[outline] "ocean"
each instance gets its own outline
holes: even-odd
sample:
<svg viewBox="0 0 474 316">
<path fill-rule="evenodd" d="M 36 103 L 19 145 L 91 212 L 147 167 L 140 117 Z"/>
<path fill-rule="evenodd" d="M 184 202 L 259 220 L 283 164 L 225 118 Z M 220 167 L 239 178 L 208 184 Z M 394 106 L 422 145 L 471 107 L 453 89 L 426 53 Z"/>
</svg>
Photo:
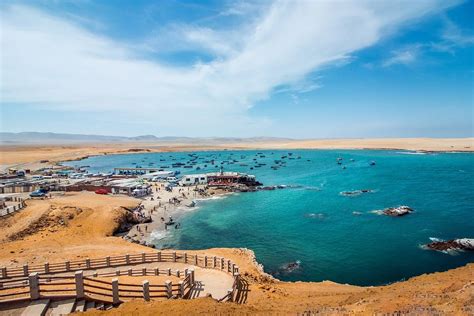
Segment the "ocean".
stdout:
<svg viewBox="0 0 474 316">
<path fill-rule="evenodd" d="M 420 153 L 405 151 L 364 150 L 265 150 L 261 151 L 228 151 L 194 152 L 199 158 L 193 169 L 180 168 L 181 174 L 223 170 L 254 174 L 265 186 L 286 185 L 285 189 L 232 194 L 223 198 L 196 201 L 198 206 L 181 218 L 181 229 L 172 230 L 164 238 L 154 241 L 159 248 L 200 249 L 216 247 L 240 247 L 252 249 L 265 271 L 284 281 L 318 281 L 327 280 L 358 285 L 375 285 L 386 284 L 425 273 L 448 270 L 474 261 L 473 252 L 444 253 L 422 249 L 422 245 L 436 239 L 474 238 L 474 153 Z M 190 153 L 148 153 L 98 156 L 79 161 L 66 162 L 65 165 L 78 166 L 88 165 L 89 172 L 110 172 L 115 167 L 152 167 L 169 166 L 175 162 L 188 162 Z M 405 217 L 391 217 L 378 214 L 377 209 L 406 205 L 415 210 Z M 270 168 L 276 165 L 275 160 L 287 162 L 277 169 Z M 285 266 L 298 262 L 295 269 L 288 271 Z M 215 166 L 206 161 L 215 159 Z M 340 194 L 347 191 L 355 193 L 350 195 Z M 370 190 L 364 194 L 358 190 Z"/>
</svg>

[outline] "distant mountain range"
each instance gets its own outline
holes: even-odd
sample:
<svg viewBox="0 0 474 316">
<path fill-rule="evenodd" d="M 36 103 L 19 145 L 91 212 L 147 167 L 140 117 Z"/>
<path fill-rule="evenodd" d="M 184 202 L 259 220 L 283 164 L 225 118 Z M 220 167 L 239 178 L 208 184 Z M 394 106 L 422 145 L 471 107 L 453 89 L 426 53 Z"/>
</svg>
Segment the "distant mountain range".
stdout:
<svg viewBox="0 0 474 316">
<path fill-rule="evenodd" d="M 159 142 L 164 143 L 168 142 L 179 143 L 188 143 L 199 142 L 200 144 L 207 143 L 211 144 L 222 143 L 235 143 L 243 141 L 250 142 L 292 140 L 287 138 L 262 137 L 242 138 L 220 137 L 192 138 L 194 137 L 172 137 L 174 136 L 159 137 L 152 135 L 144 135 L 132 137 L 118 136 L 91 135 L 79 134 L 52 133 L 46 132 L 22 132 L 18 133 L 0 132 L 0 144 L 6 145 L 11 144 L 66 144 L 89 143 L 120 143 L 135 142 L 150 143 Z"/>
</svg>

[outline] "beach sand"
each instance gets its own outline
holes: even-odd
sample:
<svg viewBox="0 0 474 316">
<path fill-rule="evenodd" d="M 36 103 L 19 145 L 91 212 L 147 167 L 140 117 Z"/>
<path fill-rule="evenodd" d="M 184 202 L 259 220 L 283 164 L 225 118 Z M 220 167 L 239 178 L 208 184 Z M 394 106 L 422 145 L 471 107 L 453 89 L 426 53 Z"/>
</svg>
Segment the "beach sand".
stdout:
<svg viewBox="0 0 474 316">
<path fill-rule="evenodd" d="M 139 199 L 144 209 L 140 212 L 146 217 L 150 216 L 153 222 L 134 225 L 128 233 L 121 234 L 127 240 L 141 244 L 153 244 L 163 238 L 174 230 L 183 228 L 180 223 L 180 218 L 188 212 L 192 212 L 197 210 L 197 206 L 192 204 L 197 200 L 212 198 L 230 193 L 224 190 L 212 188 L 208 188 L 203 185 L 180 187 L 173 187 L 171 191 L 164 190 L 165 184 L 159 183 L 152 183 L 153 193 L 149 196 Z M 164 224 L 172 218 L 175 224 L 169 225 Z"/>
</svg>

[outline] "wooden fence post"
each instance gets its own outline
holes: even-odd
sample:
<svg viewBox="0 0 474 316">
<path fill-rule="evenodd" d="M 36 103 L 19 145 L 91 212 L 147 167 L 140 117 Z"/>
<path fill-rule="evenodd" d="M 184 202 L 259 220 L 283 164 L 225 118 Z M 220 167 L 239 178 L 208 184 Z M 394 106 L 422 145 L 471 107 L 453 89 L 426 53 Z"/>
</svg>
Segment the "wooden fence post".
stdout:
<svg viewBox="0 0 474 316">
<path fill-rule="evenodd" d="M 233 289 L 228 289 L 227 292 L 228 296 L 228 300 L 229 302 L 233 302 Z"/>
<path fill-rule="evenodd" d="M 132 268 L 129 268 L 128 271 L 128 275 L 131 276 L 132 276 L 133 272 Z"/>
<path fill-rule="evenodd" d="M 47 261 L 44 265 L 44 273 L 47 274 L 50 272 L 49 264 Z"/>
<path fill-rule="evenodd" d="M 106 259 L 106 266 L 109 267 L 110 267 L 111 263 L 111 259 L 110 256 L 107 256 Z"/>
<path fill-rule="evenodd" d="M 84 283 L 83 276 L 83 272 L 82 270 L 80 271 L 76 271 L 75 274 L 75 279 L 76 293 L 76 297 L 80 299 L 80 298 L 84 298 Z"/>
<path fill-rule="evenodd" d="M 224 258 L 221 258 L 221 270 L 225 269 L 224 268 Z"/>
<path fill-rule="evenodd" d="M 91 268 L 91 262 L 89 258 L 87 258 L 86 261 L 86 268 L 89 269 Z"/>
<path fill-rule="evenodd" d="M 180 275 L 180 271 L 178 270 L 176 270 L 176 275 L 179 279 Z"/>
<path fill-rule="evenodd" d="M 70 271 L 70 261 L 66 261 L 65 263 L 65 267 L 66 271 Z"/>
<path fill-rule="evenodd" d="M 169 276 L 171 276 L 171 268 L 169 268 L 167 269 L 168 275 Z"/>
<path fill-rule="evenodd" d="M 145 263 L 146 261 L 146 256 L 145 252 L 142 252 L 141 255 L 141 259 L 142 263 Z"/>
<path fill-rule="evenodd" d="M 198 256 L 199 255 L 195 254 L 194 261 L 194 265 L 197 266 L 198 266 Z"/>
<path fill-rule="evenodd" d="M 191 269 L 189 270 L 191 275 L 190 280 L 191 280 L 191 284 L 194 285 L 195 281 L 195 276 L 194 269 Z"/>
<path fill-rule="evenodd" d="M 180 281 L 179 284 L 179 295 L 182 299 L 184 296 L 184 285 L 183 281 Z"/>
<path fill-rule="evenodd" d="M 173 252 L 172 254 L 173 262 L 176 262 L 177 258 L 176 260 L 176 252 Z"/>
<path fill-rule="evenodd" d="M 207 267 L 208 263 L 208 257 L 206 256 L 204 256 L 204 267 Z"/>
<path fill-rule="evenodd" d="M 130 263 L 130 255 L 128 254 L 125 255 L 126 264 L 129 265 Z"/>
<path fill-rule="evenodd" d="M 115 272 L 116 276 L 120 276 L 121 273 L 119 269 L 115 269 L 117 270 Z"/>
<path fill-rule="evenodd" d="M 167 297 L 170 298 L 172 297 L 172 282 L 170 280 L 166 280 L 168 281 L 165 281 L 165 284 L 167 292 Z"/>
<path fill-rule="evenodd" d="M 39 283 L 39 277 L 38 273 L 33 273 L 28 276 L 29 282 L 30 294 L 30 298 L 33 300 L 39 299 L 40 298 Z"/>
<path fill-rule="evenodd" d="M 227 272 L 230 272 L 231 270 L 231 261 L 229 260 L 227 260 Z"/>
<path fill-rule="evenodd" d="M 160 262 L 161 262 L 161 253 L 159 250 L 157 253 L 157 261 Z"/>
<path fill-rule="evenodd" d="M 23 274 L 24 276 L 28 276 L 29 272 L 28 264 L 24 264 L 23 267 Z"/>
<path fill-rule="evenodd" d="M 146 272 L 147 274 L 146 269 L 147 268 L 142 268 L 142 275 L 145 276 L 146 276 Z"/>
<path fill-rule="evenodd" d="M 234 273 L 239 273 L 239 268 L 236 264 L 234 267 Z"/>
<path fill-rule="evenodd" d="M 148 280 L 144 280 L 142 283 L 143 287 L 143 297 L 145 301 L 149 301 L 150 299 L 149 285 L 149 281 Z"/>
<path fill-rule="evenodd" d="M 1 277 L 3 278 L 7 278 L 7 269 L 6 267 L 2 267 L 1 270 Z"/>
<path fill-rule="evenodd" d="M 112 290 L 113 304 L 117 304 L 120 303 L 119 292 L 118 278 L 114 278 L 113 280 L 112 278 Z"/>
<path fill-rule="evenodd" d="M 215 255 L 213 258 L 213 268 L 216 268 L 217 266 L 217 258 Z"/>
<path fill-rule="evenodd" d="M 159 269 L 157 266 L 154 270 L 154 272 L 155 276 L 159 276 Z"/>
<path fill-rule="evenodd" d="M 187 258 L 187 252 L 185 252 L 184 255 L 184 263 L 187 263 L 188 259 Z"/>
</svg>

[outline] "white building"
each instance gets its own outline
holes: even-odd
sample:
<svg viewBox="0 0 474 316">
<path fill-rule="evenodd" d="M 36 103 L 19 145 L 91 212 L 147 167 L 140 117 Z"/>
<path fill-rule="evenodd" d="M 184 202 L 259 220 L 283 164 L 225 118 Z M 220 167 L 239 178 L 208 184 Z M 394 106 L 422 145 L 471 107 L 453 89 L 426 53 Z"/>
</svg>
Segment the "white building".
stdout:
<svg viewBox="0 0 474 316">
<path fill-rule="evenodd" d="M 186 175 L 179 181 L 179 185 L 184 186 L 202 184 L 207 184 L 207 175 L 205 174 L 189 174 L 191 175 Z"/>
</svg>

